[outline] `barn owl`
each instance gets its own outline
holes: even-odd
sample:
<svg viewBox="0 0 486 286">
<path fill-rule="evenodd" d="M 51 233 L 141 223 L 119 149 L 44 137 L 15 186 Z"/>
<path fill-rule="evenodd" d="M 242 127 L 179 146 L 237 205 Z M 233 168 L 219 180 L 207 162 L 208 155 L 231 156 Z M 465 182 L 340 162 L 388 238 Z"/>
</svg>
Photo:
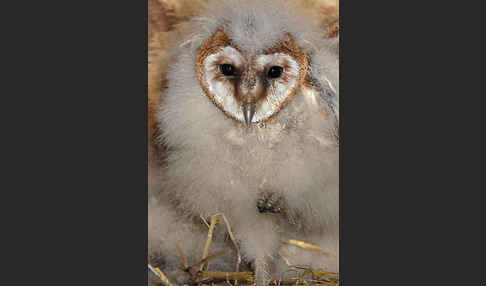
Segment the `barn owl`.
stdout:
<svg viewBox="0 0 486 286">
<path fill-rule="evenodd" d="M 149 147 L 149 225 L 149 251 L 160 254 L 166 268 L 177 268 L 175 242 L 185 242 L 185 254 L 201 252 L 195 241 L 204 241 L 205 229 L 194 222 L 201 217 L 208 217 L 216 213 L 224 213 L 231 225 L 243 258 L 255 272 L 256 284 L 268 285 L 272 273 L 279 270 L 283 256 L 293 264 L 303 264 L 331 271 L 338 271 L 339 188 L 339 89 L 337 40 L 330 38 L 315 17 L 296 3 L 282 0 L 212 0 L 175 35 L 163 60 L 166 65 L 165 74 L 157 74 L 161 84 L 160 98 L 152 107 L 155 120 L 153 138 Z M 287 238 L 303 239 L 318 245 L 327 251 L 327 255 L 302 253 L 281 242 Z M 222 257 L 214 264 L 217 268 L 233 265 L 229 258 Z M 228 242 L 222 239 L 214 243 L 222 247 Z"/>
</svg>

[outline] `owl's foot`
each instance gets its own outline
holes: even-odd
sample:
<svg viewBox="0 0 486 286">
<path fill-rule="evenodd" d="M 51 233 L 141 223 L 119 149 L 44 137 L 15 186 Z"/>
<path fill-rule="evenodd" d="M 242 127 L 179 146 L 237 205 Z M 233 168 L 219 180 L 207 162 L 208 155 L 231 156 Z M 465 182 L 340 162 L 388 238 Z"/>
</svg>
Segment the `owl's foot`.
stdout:
<svg viewBox="0 0 486 286">
<path fill-rule="evenodd" d="M 257 207 L 260 213 L 282 213 L 284 205 L 284 201 L 283 198 L 276 194 L 272 192 L 263 192 L 259 200 L 257 202 Z"/>
<path fill-rule="evenodd" d="M 254 260 L 253 266 L 254 264 L 254 268 L 255 278 L 254 285 L 259 286 L 268 286 L 270 282 L 271 278 L 271 276 L 269 272 L 269 266 L 267 261 L 268 257 L 259 257 Z"/>
</svg>

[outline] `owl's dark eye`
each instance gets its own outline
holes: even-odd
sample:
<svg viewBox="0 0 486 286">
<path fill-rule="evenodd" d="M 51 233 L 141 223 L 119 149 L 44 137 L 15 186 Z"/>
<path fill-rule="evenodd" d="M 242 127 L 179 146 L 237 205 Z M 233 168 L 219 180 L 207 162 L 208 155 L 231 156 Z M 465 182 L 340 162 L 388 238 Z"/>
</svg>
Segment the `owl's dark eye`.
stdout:
<svg viewBox="0 0 486 286">
<path fill-rule="evenodd" d="M 268 77 L 274 79 L 272 78 L 276 78 L 280 77 L 283 71 L 283 68 L 279 66 L 273 66 L 268 70 L 267 75 Z"/>
<path fill-rule="evenodd" d="M 235 67 L 233 65 L 229 64 L 221 64 L 220 66 L 220 70 L 223 75 L 228 76 L 234 76 L 235 74 Z"/>
</svg>

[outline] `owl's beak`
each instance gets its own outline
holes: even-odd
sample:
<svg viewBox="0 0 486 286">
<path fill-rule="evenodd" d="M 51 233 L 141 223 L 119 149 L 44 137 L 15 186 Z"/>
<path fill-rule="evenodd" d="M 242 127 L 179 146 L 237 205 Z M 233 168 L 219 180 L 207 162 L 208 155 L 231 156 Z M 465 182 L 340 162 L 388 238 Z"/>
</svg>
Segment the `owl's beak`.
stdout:
<svg viewBox="0 0 486 286">
<path fill-rule="evenodd" d="M 245 103 L 243 106 L 243 113 L 246 125 L 249 126 L 250 126 L 253 117 L 255 113 L 255 110 L 256 108 L 254 103 Z"/>
</svg>

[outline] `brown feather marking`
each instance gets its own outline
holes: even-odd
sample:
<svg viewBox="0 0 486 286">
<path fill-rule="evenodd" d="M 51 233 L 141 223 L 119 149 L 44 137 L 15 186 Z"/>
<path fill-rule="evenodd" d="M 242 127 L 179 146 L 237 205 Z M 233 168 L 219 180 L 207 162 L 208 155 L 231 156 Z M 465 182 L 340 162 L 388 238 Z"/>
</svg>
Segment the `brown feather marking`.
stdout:
<svg viewBox="0 0 486 286">
<path fill-rule="evenodd" d="M 218 108 L 222 109 L 221 103 L 219 103 L 214 99 L 214 95 L 210 92 L 206 83 L 204 79 L 204 59 L 210 55 L 218 52 L 222 48 L 226 46 L 231 46 L 232 42 L 226 34 L 222 29 L 218 29 L 213 36 L 206 40 L 201 47 L 198 52 L 197 57 L 197 72 L 198 78 L 205 93 Z"/>
<path fill-rule="evenodd" d="M 264 51 L 265 54 L 283 53 L 288 55 L 295 59 L 299 66 L 299 73 L 297 79 L 297 83 L 289 95 L 277 108 L 276 112 L 268 118 L 269 122 L 275 122 L 274 118 L 282 108 L 284 108 L 293 98 L 302 85 L 312 85 L 310 81 L 305 79 L 309 77 L 308 72 L 309 61 L 308 57 L 300 48 L 290 34 L 286 34 L 283 39 L 278 42 L 272 47 Z M 204 79 L 204 59 L 210 55 L 219 52 L 222 47 L 231 46 L 236 49 L 239 50 L 232 42 L 226 33 L 220 28 L 214 34 L 214 35 L 205 41 L 199 50 L 197 56 L 197 72 L 198 78 L 205 93 L 217 107 L 221 109 L 228 116 L 236 120 L 233 115 L 223 110 L 221 104 L 216 101 L 208 88 L 207 84 Z M 282 81 L 289 81 L 288 75 L 283 74 Z M 283 67 L 289 69 L 290 63 L 284 62 Z M 258 105 L 261 104 L 265 97 L 259 99 Z M 222 76 L 217 78 L 217 80 L 227 80 Z"/>
<path fill-rule="evenodd" d="M 277 108 L 276 112 L 266 120 L 274 121 L 270 120 L 277 115 L 281 109 L 283 109 L 287 104 L 291 102 L 293 98 L 299 89 L 301 85 L 305 83 L 305 78 L 308 77 L 308 66 L 309 64 L 308 57 L 300 48 L 290 34 L 286 34 L 283 39 L 278 42 L 272 47 L 264 51 L 265 54 L 269 54 L 280 53 L 286 54 L 290 56 L 298 63 L 299 67 L 299 74 L 297 79 L 297 83 L 289 95 Z M 290 65 L 284 63 L 284 64 L 284 69 Z M 284 77 L 283 80 L 289 80 Z"/>
</svg>

